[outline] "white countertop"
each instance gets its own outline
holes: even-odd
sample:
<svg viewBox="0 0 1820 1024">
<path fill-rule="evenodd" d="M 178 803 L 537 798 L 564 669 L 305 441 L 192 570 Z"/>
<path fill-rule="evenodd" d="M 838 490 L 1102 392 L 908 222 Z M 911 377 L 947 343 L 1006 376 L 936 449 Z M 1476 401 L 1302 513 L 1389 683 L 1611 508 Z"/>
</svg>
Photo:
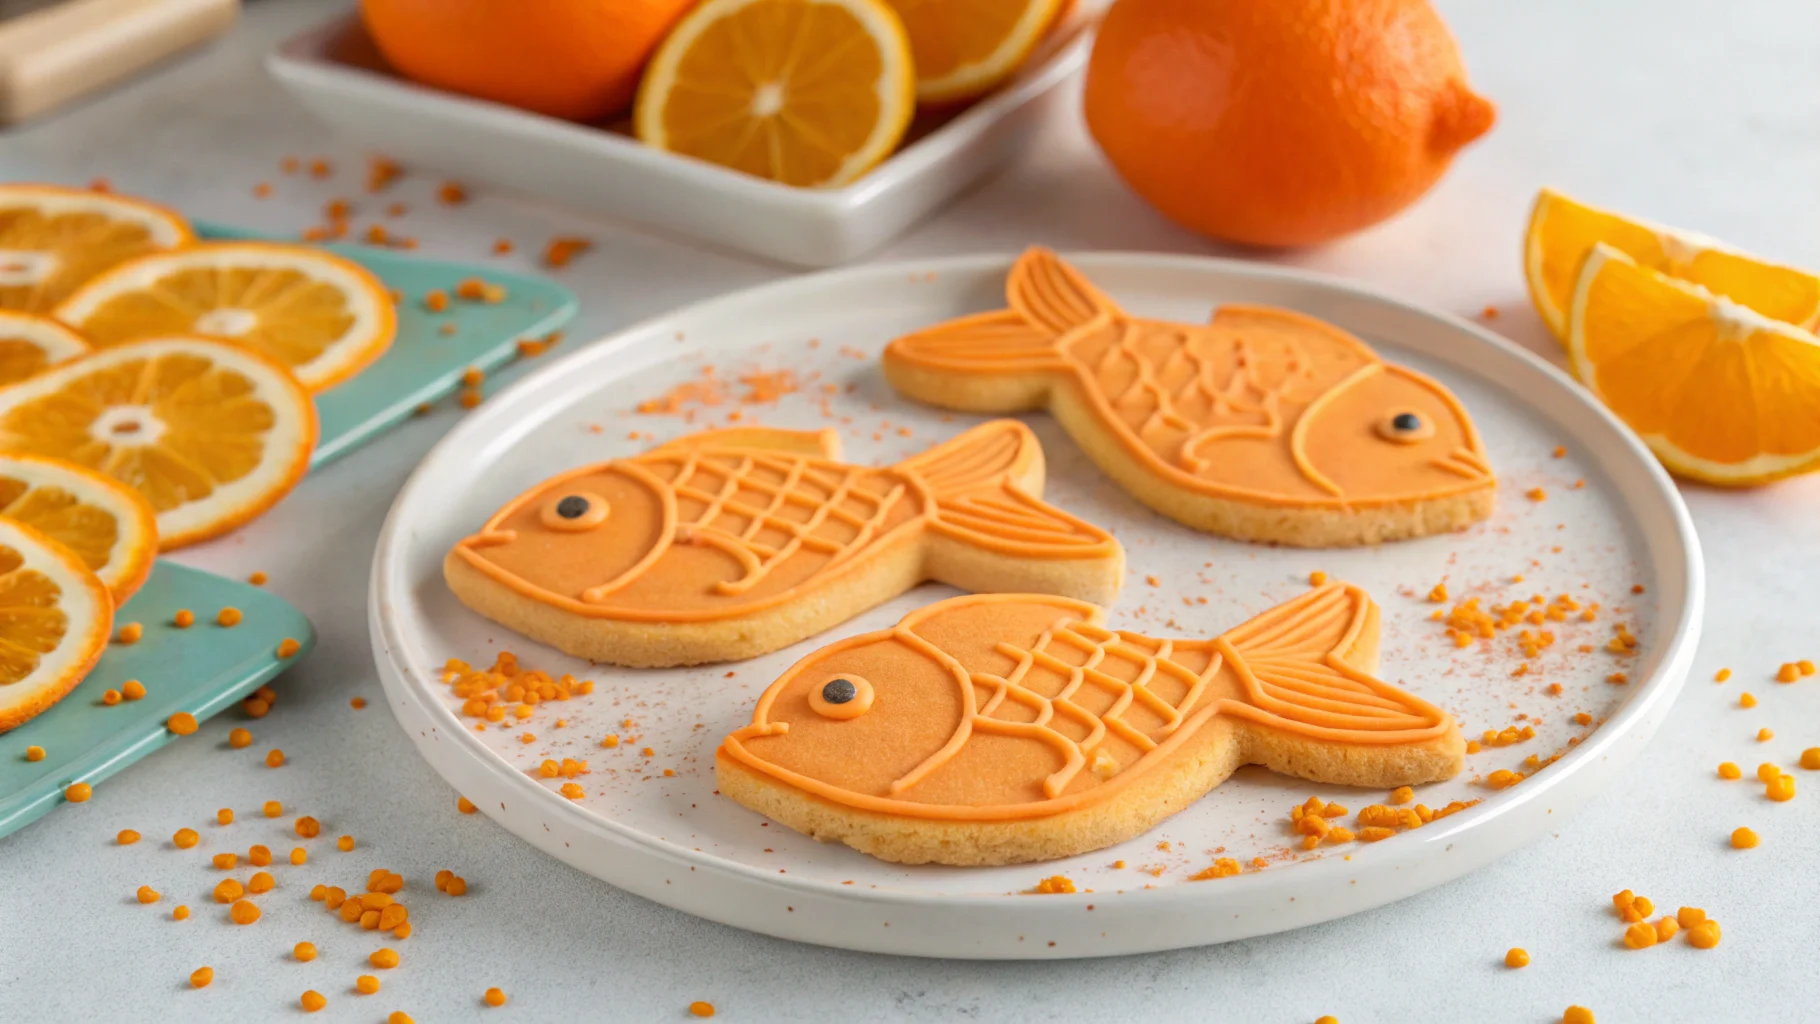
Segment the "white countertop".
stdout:
<svg viewBox="0 0 1820 1024">
<path fill-rule="evenodd" d="M 796 945 L 709 924 L 618 891 L 536 852 L 481 816 L 455 813 L 455 793 L 426 767 L 384 708 L 369 654 L 364 603 L 371 547 L 400 480 L 460 413 L 445 407 L 311 477 L 268 517 L 179 560 L 239 577 L 256 568 L 317 624 L 321 646 L 276 684 L 281 698 L 249 753 L 226 748 L 232 712 L 0 843 L 0 1020 L 266 1020 L 294 1013 L 306 987 L 329 995 L 323 1019 L 376 1021 L 398 1008 L 420 1020 L 683 1020 L 691 1000 L 712 1000 L 724 1020 L 1185 1019 L 1255 1022 L 1554 1021 L 1575 1002 L 1612 1021 L 1789 1020 L 1810 1016 L 1813 951 L 1820 936 L 1820 776 L 1800 772 L 1801 796 L 1771 805 L 1757 786 L 1717 782 L 1717 762 L 1790 761 L 1820 738 L 1820 682 L 1777 687 L 1769 678 L 1779 662 L 1820 655 L 1809 609 L 1820 603 L 1820 478 L 1737 495 L 1687 487 L 1711 574 L 1704 646 L 1672 718 L 1619 781 L 1550 837 L 1470 877 L 1380 910 L 1310 929 L 1224 946 L 1113 960 L 1001 964 L 907 960 Z M 1545 354 L 1555 349 L 1526 300 L 1517 254 L 1528 203 L 1539 185 L 1692 229 L 1786 262 L 1820 267 L 1820 9 L 1809 0 L 1444 1 L 1479 91 L 1500 103 L 1500 123 L 1425 200 L 1394 222 L 1323 250 L 1281 258 L 1464 315 L 1499 306 L 1494 328 Z M 314 223 L 328 198 L 360 195 L 366 159 L 304 116 L 262 72 L 260 58 L 275 42 L 340 10 L 339 4 L 262 0 L 223 43 L 0 140 L 0 178 L 82 183 L 98 176 L 201 217 L 284 231 Z M 515 239 L 524 267 L 553 233 L 589 235 L 598 246 L 558 275 L 584 302 L 564 349 L 668 307 L 784 276 L 787 271 L 662 240 L 597 218 L 479 189 L 455 210 L 433 201 L 438 175 L 426 168 L 385 196 L 412 204 L 399 226 L 429 255 L 482 260 L 495 237 Z M 474 885 L 466 899 L 415 900 L 416 931 L 378 996 L 355 996 L 349 986 L 376 942 L 331 920 L 295 885 L 249 930 L 223 924 L 206 894 L 215 879 L 203 860 L 169 857 L 169 834 L 275 797 L 360 840 L 355 854 L 315 853 L 322 881 L 349 883 L 384 865 L 417 882 L 448 866 Z M 1024 158 L 878 258 L 1050 246 L 1228 253 L 1166 224 L 1118 183 L 1072 114 L 1056 118 Z M 1625 950 L 1607 897 L 1628 886 L 1665 909 L 1698 904 L 1725 925 L 1721 948 Z M 288 849 L 275 825 L 243 812 L 232 842 Z M 278 173 L 287 155 L 332 159 L 331 181 Z M 1760 849 L 1733 852 L 1726 838 L 1740 824 L 1763 835 Z M 307 937 L 322 951 L 314 965 L 291 961 L 290 946 Z M 188 990 L 188 973 L 206 962 L 217 976 L 205 993 Z M 276 745 L 291 761 L 274 771 L 247 755 Z M 166 894 L 159 906 L 139 907 L 132 892 L 148 882 Z M 1513 944 L 1535 959 L 1521 972 L 1500 965 Z M 489 985 L 512 998 L 502 1011 L 479 1002 Z M 125 850 L 111 840 L 125 826 L 147 837 Z M 1763 699 L 1754 712 L 1735 706 L 1744 687 Z M 178 901 L 197 911 L 181 925 L 168 916 Z M 1709 682 L 1719 665 L 1737 673 L 1725 687 Z"/>
</svg>

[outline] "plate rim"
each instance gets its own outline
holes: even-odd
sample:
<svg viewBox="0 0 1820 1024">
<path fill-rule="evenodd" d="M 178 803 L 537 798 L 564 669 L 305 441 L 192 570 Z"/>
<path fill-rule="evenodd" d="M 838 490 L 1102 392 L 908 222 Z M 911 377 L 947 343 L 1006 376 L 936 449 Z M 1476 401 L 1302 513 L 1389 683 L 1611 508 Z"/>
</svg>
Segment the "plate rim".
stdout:
<svg viewBox="0 0 1820 1024">
<path fill-rule="evenodd" d="M 622 327 L 531 373 L 488 401 L 490 409 L 462 421 L 429 451 L 398 492 L 375 549 L 369 596 L 369 624 L 375 660 L 398 715 L 407 701 L 446 733 L 460 734 L 465 753 L 513 791 L 539 803 L 539 813 L 645 854 L 656 864 L 784 890 L 800 900 L 821 898 L 841 904 L 943 913 L 1009 915 L 1033 931 L 1065 917 L 1077 923 L 1082 904 L 1117 902 L 1139 914 L 1167 907 L 1198 912 L 1226 910 L 1279 889 L 1284 870 L 1246 873 L 1207 887 L 1183 885 L 1024 899 L 1001 893 L 938 893 L 853 887 L 777 874 L 667 841 L 583 808 L 536 784 L 480 742 L 426 686 L 422 695 L 415 690 L 393 602 L 404 597 L 410 582 L 401 573 L 413 500 L 445 458 L 499 441 L 494 424 L 551 387 L 663 331 L 753 302 L 782 302 L 917 274 L 975 274 L 1008 269 L 1016 252 L 989 252 L 866 264 L 799 275 L 703 299 Z M 1295 863 L 1297 881 L 1333 884 L 1329 876 L 1383 876 L 1453 850 L 1460 837 L 1485 835 L 1493 822 L 1545 801 L 1572 811 L 1591 797 L 1648 741 L 1678 694 L 1693 660 L 1704 612 L 1706 574 L 1692 518 L 1669 475 L 1636 435 L 1565 372 L 1524 347 L 1461 317 L 1396 297 L 1358 282 L 1297 268 L 1208 256 L 1083 249 L 1062 254 L 1081 268 L 1199 272 L 1242 282 L 1270 282 L 1334 293 L 1436 323 L 1545 375 L 1604 424 L 1667 516 L 1666 533 L 1637 522 L 1653 570 L 1680 559 L 1682 599 L 1677 609 L 1662 605 L 1657 629 L 1668 636 L 1654 670 L 1591 736 L 1533 779 L 1391 843 L 1363 846 L 1344 858 L 1333 856 Z M 680 891 L 582 869 L 595 877 L 695 915 L 775 936 L 849 948 L 917 955 L 1034 958 L 1115 955 L 1201 945 L 1227 939 L 1125 941 L 1104 950 L 967 952 L 935 936 L 918 943 L 904 930 L 876 941 L 828 941 L 781 921 L 756 920 L 732 907 L 704 907 Z M 1429 872 L 1438 879 L 1369 896 L 1335 918 L 1397 900 L 1476 869 L 1541 836 L 1539 831 L 1513 842 L 1479 841 L 1488 850 L 1469 865 Z M 435 770 L 448 777 L 421 733 L 401 717 L 400 723 Z M 1313 922 L 1269 922 L 1244 934 L 1264 934 Z M 1590 773 L 1596 782 L 1577 794 L 1561 791 Z M 502 821 L 515 835 L 545 850 L 536 838 Z M 1611 473 L 1618 463 L 1603 458 L 1600 467 Z"/>
</svg>

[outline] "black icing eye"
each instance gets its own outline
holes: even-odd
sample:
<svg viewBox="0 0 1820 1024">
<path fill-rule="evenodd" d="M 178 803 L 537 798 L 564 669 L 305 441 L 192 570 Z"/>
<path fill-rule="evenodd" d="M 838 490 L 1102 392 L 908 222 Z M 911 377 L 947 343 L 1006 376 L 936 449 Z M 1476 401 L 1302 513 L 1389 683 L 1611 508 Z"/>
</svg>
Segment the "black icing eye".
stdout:
<svg viewBox="0 0 1820 1024">
<path fill-rule="evenodd" d="M 830 681 L 823 686 L 822 697 L 825 702 L 831 705 L 841 705 L 849 703 L 857 696 L 858 690 L 852 682 L 843 678 Z"/>
<path fill-rule="evenodd" d="M 821 687 L 809 690 L 808 703 L 814 711 L 825 718 L 841 721 L 854 719 L 864 714 L 872 707 L 875 697 L 875 692 L 871 683 L 863 677 L 848 673 L 828 677 Z"/>
<path fill-rule="evenodd" d="M 1416 411 L 1405 409 L 1389 412 L 1376 422 L 1375 429 L 1379 437 L 1390 442 L 1401 444 L 1411 444 L 1425 440 L 1433 436 L 1435 432 L 1435 426 Z"/>
<path fill-rule="evenodd" d="M 551 531 L 572 533 L 586 531 L 597 527 L 607 519 L 610 509 L 607 501 L 598 495 L 585 492 L 579 492 L 545 499 L 539 513 L 540 522 Z"/>
</svg>

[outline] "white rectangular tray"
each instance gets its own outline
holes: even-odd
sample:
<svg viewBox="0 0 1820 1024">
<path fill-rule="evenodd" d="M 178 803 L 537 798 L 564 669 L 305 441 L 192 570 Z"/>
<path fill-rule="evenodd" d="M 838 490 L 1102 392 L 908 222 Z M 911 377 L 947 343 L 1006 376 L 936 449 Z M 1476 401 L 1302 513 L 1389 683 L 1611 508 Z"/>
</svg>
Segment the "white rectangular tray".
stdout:
<svg viewBox="0 0 1820 1024">
<path fill-rule="evenodd" d="M 910 227 L 1024 147 L 1048 109 L 1067 100 L 1058 86 L 1085 64 L 1093 20 L 1078 13 L 1048 38 L 1019 79 L 953 115 L 920 115 L 904 147 L 856 183 L 836 189 L 797 189 L 649 148 L 629 136 L 623 124 L 596 126 L 569 122 L 414 84 L 390 72 L 355 15 L 345 15 L 286 41 L 267 56 L 267 69 L 308 108 L 348 136 L 403 161 L 609 214 L 656 230 L 801 266 L 828 266 L 855 259 Z"/>
</svg>

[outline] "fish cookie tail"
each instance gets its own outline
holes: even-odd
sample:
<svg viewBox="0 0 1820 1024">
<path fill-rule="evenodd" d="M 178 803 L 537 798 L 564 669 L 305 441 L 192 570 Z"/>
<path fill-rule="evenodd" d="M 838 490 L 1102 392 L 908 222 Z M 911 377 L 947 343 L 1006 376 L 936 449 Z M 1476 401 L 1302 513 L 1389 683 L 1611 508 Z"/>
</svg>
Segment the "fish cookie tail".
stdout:
<svg viewBox="0 0 1820 1024">
<path fill-rule="evenodd" d="M 982 412 L 1015 412 L 1045 407 L 1054 377 L 1070 369 L 1062 345 L 1081 330 L 1107 325 L 1121 312 L 1113 302 L 1048 249 L 1032 248 L 1018 258 L 1007 277 L 1007 309 L 961 317 L 897 338 L 887 346 L 883 358 L 886 375 L 895 388 L 910 397 L 939 406 Z"/>
<path fill-rule="evenodd" d="M 1240 685 L 1239 705 L 1229 712 L 1277 737 L 1297 737 L 1308 742 L 1296 756 L 1309 762 L 1289 770 L 1306 777 L 1339 782 L 1351 777 L 1349 773 L 1383 759 L 1358 757 L 1355 752 L 1400 745 L 1421 767 L 1422 781 L 1452 776 L 1463 762 L 1463 743 L 1452 716 L 1415 695 L 1376 678 L 1380 617 L 1378 606 L 1361 588 L 1331 581 L 1254 618 L 1217 639 L 1214 646 L 1226 658 Z"/>
<path fill-rule="evenodd" d="M 929 577 L 975 593 L 1029 592 L 1059 595 L 1104 604 L 1116 597 L 1124 575 L 1123 547 L 1107 532 L 1041 501 L 1045 467 L 1040 444 L 1028 427 L 1012 419 L 985 423 L 898 466 L 900 470 L 922 479 L 936 507 L 928 525 L 925 570 Z"/>
</svg>

